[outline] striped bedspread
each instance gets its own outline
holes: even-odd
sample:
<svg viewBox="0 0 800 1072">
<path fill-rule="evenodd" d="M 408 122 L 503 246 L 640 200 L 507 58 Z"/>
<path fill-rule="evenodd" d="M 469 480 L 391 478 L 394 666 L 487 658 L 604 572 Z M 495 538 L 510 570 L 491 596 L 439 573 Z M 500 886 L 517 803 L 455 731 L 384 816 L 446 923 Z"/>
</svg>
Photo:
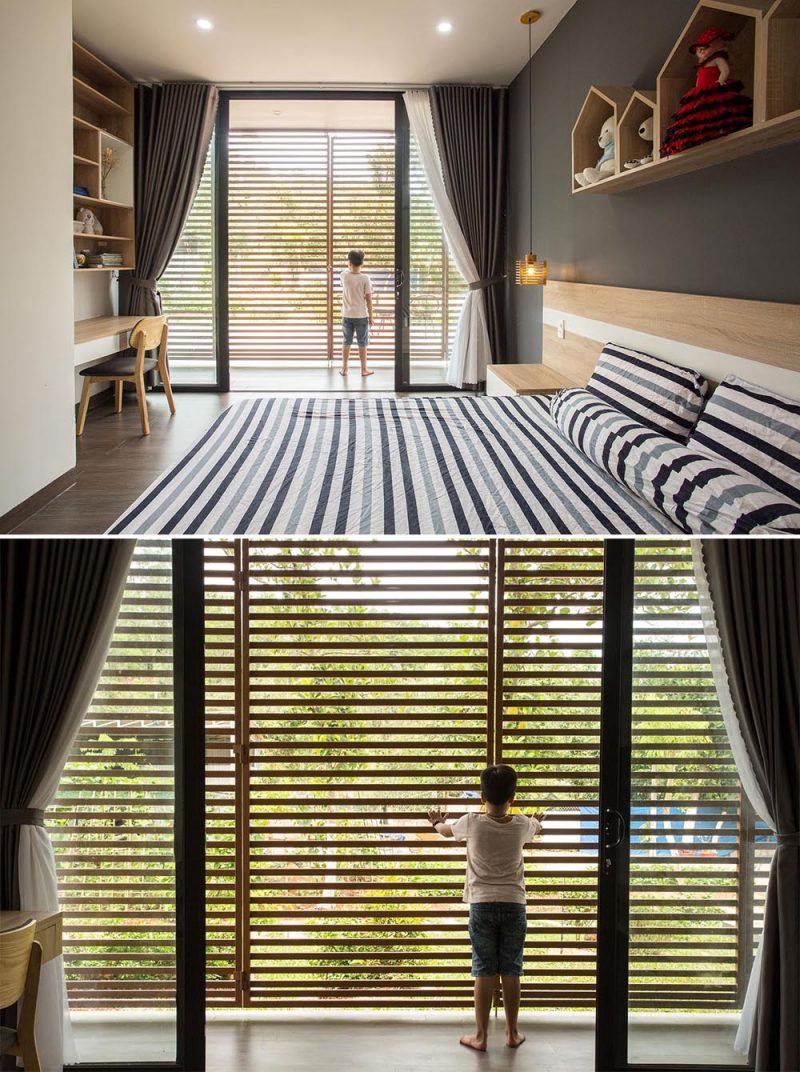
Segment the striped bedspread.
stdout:
<svg viewBox="0 0 800 1072">
<path fill-rule="evenodd" d="M 557 429 L 548 412 L 548 399 L 540 397 L 372 399 L 266 398 L 240 401 L 221 414 L 196 445 L 146 490 L 108 531 L 113 534 L 327 535 L 336 534 L 659 534 L 679 531 L 663 513 L 632 494 L 586 459 Z"/>
</svg>

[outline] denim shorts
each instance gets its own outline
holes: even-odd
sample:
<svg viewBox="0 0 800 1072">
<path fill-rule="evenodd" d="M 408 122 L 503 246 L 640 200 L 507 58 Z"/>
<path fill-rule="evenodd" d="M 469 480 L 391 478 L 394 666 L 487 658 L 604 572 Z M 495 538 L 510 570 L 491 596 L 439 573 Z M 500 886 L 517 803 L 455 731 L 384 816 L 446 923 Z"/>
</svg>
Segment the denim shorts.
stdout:
<svg viewBox="0 0 800 1072">
<path fill-rule="evenodd" d="M 471 904 L 469 914 L 469 931 L 472 947 L 472 976 L 521 976 L 523 968 L 523 955 L 526 930 L 526 905 L 510 902 L 487 902 Z"/>
<path fill-rule="evenodd" d="M 345 317 L 342 321 L 344 345 L 351 346 L 355 335 L 357 339 L 357 343 L 360 348 L 366 348 L 369 344 L 369 320 L 367 317 L 361 318 L 353 318 Z"/>
</svg>

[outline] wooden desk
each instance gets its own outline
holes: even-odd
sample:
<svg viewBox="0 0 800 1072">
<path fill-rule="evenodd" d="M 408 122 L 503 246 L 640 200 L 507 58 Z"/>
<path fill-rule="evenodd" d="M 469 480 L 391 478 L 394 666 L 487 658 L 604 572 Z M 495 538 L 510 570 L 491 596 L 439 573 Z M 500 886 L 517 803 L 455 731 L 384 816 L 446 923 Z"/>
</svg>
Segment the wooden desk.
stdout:
<svg viewBox="0 0 800 1072">
<path fill-rule="evenodd" d="M 143 317 L 139 316 L 101 316 L 75 322 L 75 345 L 78 345 L 130 332 L 135 325 Z"/>
<path fill-rule="evenodd" d="M 63 917 L 61 912 L 52 913 L 29 911 L 0 911 L 0 931 L 10 930 L 21 926 L 32 918 L 37 922 L 35 938 L 42 945 L 42 963 L 47 962 L 62 954 L 62 923 Z"/>
<path fill-rule="evenodd" d="M 552 394 L 562 388 L 579 386 L 575 383 L 549 367 L 541 364 L 514 364 L 500 365 L 496 364 L 487 366 L 486 396 Z"/>
</svg>

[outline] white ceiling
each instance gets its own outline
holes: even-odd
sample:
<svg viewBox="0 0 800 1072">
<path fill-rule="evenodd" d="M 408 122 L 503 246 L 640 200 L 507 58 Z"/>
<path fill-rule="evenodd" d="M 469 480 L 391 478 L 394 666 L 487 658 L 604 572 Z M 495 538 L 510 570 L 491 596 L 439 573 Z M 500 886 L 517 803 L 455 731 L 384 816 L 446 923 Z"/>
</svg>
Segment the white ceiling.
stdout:
<svg viewBox="0 0 800 1072">
<path fill-rule="evenodd" d="M 72 0 L 75 37 L 138 81 L 197 79 L 228 85 L 251 83 L 274 85 L 387 86 L 427 85 L 438 80 L 507 85 L 526 64 L 528 44 L 527 30 L 518 20 L 527 7 L 526 0 L 306 0 L 302 4 L 285 0 Z M 534 29 L 534 47 L 539 47 L 577 0 L 533 0 L 544 14 Z M 204 33 L 195 27 L 197 17 L 209 18 L 216 28 Z M 455 27 L 448 36 L 436 33 L 436 23 L 446 19 Z"/>
</svg>

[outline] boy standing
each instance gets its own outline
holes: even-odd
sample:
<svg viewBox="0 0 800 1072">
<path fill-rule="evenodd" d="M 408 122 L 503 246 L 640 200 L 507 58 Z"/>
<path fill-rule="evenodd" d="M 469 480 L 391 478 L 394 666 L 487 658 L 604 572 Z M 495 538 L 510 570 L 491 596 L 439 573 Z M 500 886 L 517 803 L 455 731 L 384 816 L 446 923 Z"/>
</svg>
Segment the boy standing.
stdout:
<svg viewBox="0 0 800 1072">
<path fill-rule="evenodd" d="M 484 813 L 469 813 L 450 824 L 438 808 L 429 809 L 428 816 L 435 830 L 442 836 L 466 842 L 467 866 L 464 901 L 469 904 L 469 931 L 472 947 L 472 974 L 475 979 L 474 993 L 476 1034 L 461 1036 L 460 1044 L 479 1051 L 486 1051 L 488 1026 L 496 977 L 501 975 L 507 1045 L 515 1049 L 526 1040 L 517 1028 L 526 923 L 526 895 L 524 875 L 523 849 L 542 829 L 540 817 L 508 813 L 515 796 L 517 776 L 513 767 L 495 764 L 481 774 L 481 800 L 485 806 Z"/>
<path fill-rule="evenodd" d="M 369 329 L 373 324 L 372 286 L 369 276 L 361 271 L 365 257 L 363 250 L 351 250 L 348 255 L 348 268 L 341 273 L 342 297 L 343 352 L 341 375 L 347 376 L 350 352 L 355 334 L 358 345 L 362 377 L 372 375 L 372 370 L 368 369 L 367 362 L 369 339 Z"/>
</svg>

